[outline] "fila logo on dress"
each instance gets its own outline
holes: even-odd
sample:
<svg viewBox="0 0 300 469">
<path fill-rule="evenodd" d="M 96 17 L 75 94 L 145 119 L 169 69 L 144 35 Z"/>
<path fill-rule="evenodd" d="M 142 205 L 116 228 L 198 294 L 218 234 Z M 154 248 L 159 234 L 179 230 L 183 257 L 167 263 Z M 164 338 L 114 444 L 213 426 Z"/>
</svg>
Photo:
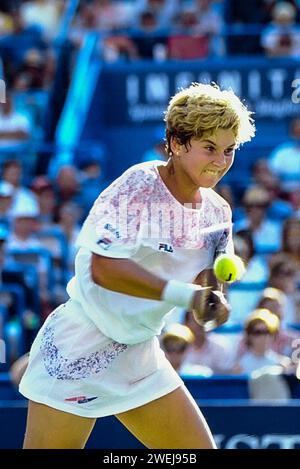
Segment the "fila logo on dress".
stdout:
<svg viewBox="0 0 300 469">
<path fill-rule="evenodd" d="M 98 396 L 92 397 L 81 396 L 78 396 L 74 397 L 66 398 L 65 401 L 70 402 L 74 402 L 80 404 L 84 404 L 92 401 L 98 398 L 96 397 Z"/>
<path fill-rule="evenodd" d="M 97 243 L 99 245 L 104 249 L 107 250 L 110 246 L 112 243 L 112 241 L 108 238 L 102 238 L 98 240 Z"/>
<path fill-rule="evenodd" d="M 159 251 L 161 251 L 173 253 L 173 247 L 171 245 L 162 243 L 159 243 L 159 248 L 158 246 Z"/>
</svg>

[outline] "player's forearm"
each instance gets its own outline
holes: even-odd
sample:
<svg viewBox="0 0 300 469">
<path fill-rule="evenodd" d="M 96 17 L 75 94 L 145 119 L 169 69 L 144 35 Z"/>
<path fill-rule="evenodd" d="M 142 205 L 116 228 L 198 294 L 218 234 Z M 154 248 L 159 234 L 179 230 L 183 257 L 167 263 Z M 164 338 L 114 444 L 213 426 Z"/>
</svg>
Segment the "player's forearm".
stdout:
<svg viewBox="0 0 300 469">
<path fill-rule="evenodd" d="M 102 287 L 110 290 L 129 295 L 148 299 L 159 300 L 161 299 L 163 290 L 167 282 L 138 265 L 133 261 L 126 259 L 119 259 L 107 258 L 93 254 L 92 259 L 91 270 L 93 281 Z"/>
</svg>

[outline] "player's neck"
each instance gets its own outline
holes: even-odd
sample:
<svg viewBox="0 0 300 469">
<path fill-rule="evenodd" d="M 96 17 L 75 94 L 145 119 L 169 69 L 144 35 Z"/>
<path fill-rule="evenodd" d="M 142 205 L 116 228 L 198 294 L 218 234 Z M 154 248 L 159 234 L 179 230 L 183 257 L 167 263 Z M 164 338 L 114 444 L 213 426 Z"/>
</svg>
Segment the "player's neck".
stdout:
<svg viewBox="0 0 300 469">
<path fill-rule="evenodd" d="M 159 173 L 164 183 L 173 196 L 177 201 L 183 205 L 189 204 L 190 208 L 199 208 L 199 204 L 202 202 L 200 190 L 197 186 L 192 186 L 190 182 L 186 180 L 185 175 L 180 174 L 176 171 L 172 171 L 172 169 L 169 165 L 158 167 Z"/>
</svg>

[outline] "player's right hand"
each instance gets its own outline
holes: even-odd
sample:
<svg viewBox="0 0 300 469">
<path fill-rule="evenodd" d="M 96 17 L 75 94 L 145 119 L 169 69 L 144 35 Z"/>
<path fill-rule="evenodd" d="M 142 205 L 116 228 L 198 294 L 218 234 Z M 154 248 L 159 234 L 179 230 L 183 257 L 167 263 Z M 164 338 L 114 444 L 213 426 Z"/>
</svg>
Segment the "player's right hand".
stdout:
<svg viewBox="0 0 300 469">
<path fill-rule="evenodd" d="M 192 306 L 192 310 L 196 321 L 200 324 L 205 326 L 206 323 L 210 330 L 211 329 L 219 326 L 226 322 L 228 319 L 230 311 L 230 307 L 223 293 L 219 290 L 213 290 L 212 287 L 205 287 L 200 289 L 195 292 Z"/>
</svg>

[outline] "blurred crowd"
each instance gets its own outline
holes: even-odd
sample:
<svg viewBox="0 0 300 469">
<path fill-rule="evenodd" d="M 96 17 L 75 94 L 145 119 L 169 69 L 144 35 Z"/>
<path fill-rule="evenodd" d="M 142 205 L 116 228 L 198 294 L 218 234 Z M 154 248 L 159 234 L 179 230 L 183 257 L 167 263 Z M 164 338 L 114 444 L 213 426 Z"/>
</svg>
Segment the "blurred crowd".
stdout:
<svg viewBox="0 0 300 469">
<path fill-rule="evenodd" d="M 237 0 L 129 0 L 123 1 L 101 0 L 82 1 L 70 33 L 71 40 L 80 45 L 90 31 L 98 31 L 101 35 L 99 49 L 104 59 L 111 62 L 121 60 L 153 59 L 159 61 L 170 59 L 192 59 L 216 56 L 251 54 L 258 54 L 270 56 L 296 57 L 299 52 L 299 2 L 295 0 L 280 2 L 273 0 L 251 0 L 244 2 Z"/>
<path fill-rule="evenodd" d="M 99 150 L 88 149 L 78 157 L 74 164 L 54 167 L 50 161 L 41 172 L 36 170 L 36 153 L 31 147 L 42 139 L 44 113 L 50 107 L 48 99 L 55 79 L 61 45 L 57 40 L 68 2 L 62 0 L 0 1 L 0 70 L 7 86 L 5 103 L 0 103 L 0 334 L 7 342 L 8 364 L 27 351 L 38 329 L 49 313 L 66 298 L 65 285 L 74 272 L 75 241 L 81 225 L 97 196 L 110 183 Z M 210 376 L 214 374 L 253 374 L 271 366 L 274 375 L 297 376 L 300 332 L 300 118 L 291 121 L 288 140 L 254 162 L 249 186 L 238 192 L 231 186 L 222 183 L 216 190 L 230 203 L 233 210 L 235 251 L 245 260 L 247 269 L 243 280 L 226 288 L 232 311 L 229 323 L 219 330 L 208 333 L 195 322 L 191 312 L 176 310 L 170 317 L 161 337 L 162 345 L 174 367 L 183 375 Z M 252 54 L 274 57 L 298 57 L 300 50 L 300 1 L 251 0 L 244 2 L 236 0 L 87 0 L 80 1 L 65 38 L 76 55 L 89 33 L 97 32 L 99 57 L 108 62 L 147 59 L 158 61 Z M 140 160 L 166 159 L 163 136 L 159 135 Z"/>
<path fill-rule="evenodd" d="M 105 61 L 149 59 L 160 61 L 171 59 L 193 59 L 228 55 L 259 54 L 271 57 L 298 57 L 300 45 L 300 34 L 299 23 L 300 13 L 298 0 L 279 1 L 275 0 L 250 0 L 246 2 L 234 0 L 81 0 L 76 11 L 67 37 L 75 48 L 79 48 L 89 33 L 98 32 L 99 40 L 99 53 Z M 51 85 L 55 68 L 55 43 L 60 27 L 60 23 L 68 2 L 64 0 L 1 1 L 0 8 L 0 53 L 6 79 L 9 85 L 17 90 L 40 89 Z"/>
<path fill-rule="evenodd" d="M 5 80 L 8 87 L 18 91 L 33 90 L 38 90 L 49 87 L 54 75 L 55 64 L 54 41 L 58 31 L 59 22 L 64 8 L 64 1 L 58 0 L 54 2 L 50 0 L 24 1 L 2 1 L 0 7 L 0 53 Z"/>
</svg>

